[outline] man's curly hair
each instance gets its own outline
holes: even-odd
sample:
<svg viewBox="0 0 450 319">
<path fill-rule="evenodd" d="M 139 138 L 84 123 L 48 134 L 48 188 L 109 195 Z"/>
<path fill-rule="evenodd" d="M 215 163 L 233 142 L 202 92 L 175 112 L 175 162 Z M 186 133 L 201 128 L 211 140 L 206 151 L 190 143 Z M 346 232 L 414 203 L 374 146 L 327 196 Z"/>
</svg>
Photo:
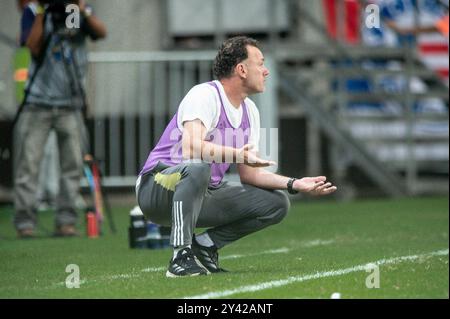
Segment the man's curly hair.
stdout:
<svg viewBox="0 0 450 319">
<path fill-rule="evenodd" d="M 213 72 L 217 79 L 228 78 L 233 74 L 234 67 L 239 63 L 248 58 L 247 46 L 253 46 L 259 48 L 257 40 L 244 36 L 238 36 L 229 39 L 224 42 L 221 46 L 215 58 L 213 65 Z"/>
</svg>

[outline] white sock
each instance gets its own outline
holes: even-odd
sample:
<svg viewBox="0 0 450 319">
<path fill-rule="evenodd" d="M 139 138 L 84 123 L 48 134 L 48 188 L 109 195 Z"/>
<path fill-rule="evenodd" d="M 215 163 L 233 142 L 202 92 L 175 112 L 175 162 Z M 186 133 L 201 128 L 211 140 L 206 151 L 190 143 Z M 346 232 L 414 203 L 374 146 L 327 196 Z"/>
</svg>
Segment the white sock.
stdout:
<svg viewBox="0 0 450 319">
<path fill-rule="evenodd" d="M 191 245 L 186 245 L 182 246 L 174 247 L 173 254 L 173 259 L 172 259 L 173 261 L 176 257 L 179 251 L 185 248 L 191 248 Z"/>
<path fill-rule="evenodd" d="M 201 246 L 208 247 L 214 246 L 214 243 L 210 237 L 207 232 L 205 232 L 195 237 L 196 240 Z"/>
</svg>

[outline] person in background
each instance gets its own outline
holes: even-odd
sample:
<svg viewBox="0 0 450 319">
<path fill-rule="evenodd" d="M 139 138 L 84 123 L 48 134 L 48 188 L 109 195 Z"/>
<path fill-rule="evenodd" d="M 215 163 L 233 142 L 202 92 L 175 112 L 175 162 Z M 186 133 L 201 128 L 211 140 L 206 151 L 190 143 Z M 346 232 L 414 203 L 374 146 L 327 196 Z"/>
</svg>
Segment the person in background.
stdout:
<svg viewBox="0 0 450 319">
<path fill-rule="evenodd" d="M 76 202 L 82 170 L 82 161 L 83 151 L 82 134 L 84 127 L 81 113 L 84 105 L 84 82 L 87 69 L 86 37 L 96 40 L 106 37 L 106 28 L 102 21 L 93 14 L 92 7 L 86 4 L 84 0 L 72 1 L 79 8 L 80 27 L 68 27 L 66 23 L 67 15 L 65 8 L 57 1 L 29 1 L 23 12 L 20 42 L 28 47 L 32 57 L 27 85 L 26 99 L 14 130 L 14 199 L 15 211 L 14 222 L 19 238 L 30 238 L 35 236 L 37 203 L 36 198 L 39 171 L 44 152 L 45 145 L 51 131 L 55 132 L 59 156 L 60 169 L 59 190 L 56 206 L 55 236 L 77 236 L 76 225 L 77 219 Z"/>
</svg>

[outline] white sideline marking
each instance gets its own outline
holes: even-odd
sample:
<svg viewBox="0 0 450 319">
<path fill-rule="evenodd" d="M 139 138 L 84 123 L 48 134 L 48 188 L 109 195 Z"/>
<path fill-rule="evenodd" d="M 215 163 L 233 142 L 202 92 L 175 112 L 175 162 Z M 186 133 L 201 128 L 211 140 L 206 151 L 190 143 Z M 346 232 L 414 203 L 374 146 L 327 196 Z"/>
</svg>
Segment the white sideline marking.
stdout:
<svg viewBox="0 0 450 319">
<path fill-rule="evenodd" d="M 117 275 L 108 276 L 105 278 L 114 280 L 117 279 L 122 279 L 135 278 L 140 276 L 137 274 L 119 274 Z"/>
<path fill-rule="evenodd" d="M 284 247 L 282 248 L 264 251 L 258 253 L 248 254 L 241 254 L 231 255 L 225 256 L 220 258 L 221 260 L 232 259 L 247 257 L 266 254 L 289 253 L 290 249 Z M 108 276 L 104 276 L 97 279 L 91 280 L 84 280 L 83 283 L 92 283 L 99 280 L 113 280 L 120 279 L 135 278 L 140 276 L 135 273 L 130 274 L 121 274 Z M 165 271 L 167 267 L 149 267 L 141 270 L 141 271 L 146 273 L 150 272 L 160 272 Z M 66 282 L 61 282 L 56 284 L 56 286 L 64 286 Z M 52 288 L 52 286 L 47 288 Z"/>
<path fill-rule="evenodd" d="M 328 277 L 339 276 L 358 271 L 365 271 L 369 265 L 377 265 L 394 264 L 406 261 L 412 261 L 420 258 L 436 256 L 443 256 L 449 254 L 449 249 L 446 249 L 419 255 L 401 256 L 388 259 L 383 259 L 373 262 L 348 268 L 315 273 L 303 276 L 288 277 L 287 279 L 276 280 L 252 285 L 243 286 L 233 289 L 208 293 L 199 295 L 184 297 L 184 299 L 202 299 L 219 298 L 245 292 L 253 292 L 287 285 L 292 283 L 305 281 Z"/>
<path fill-rule="evenodd" d="M 220 257 L 220 260 L 234 259 L 241 258 L 256 256 L 266 254 L 270 254 L 287 253 L 291 251 L 291 249 L 284 247 L 276 249 L 268 250 L 256 253 L 246 254 L 237 254 L 224 256 Z M 84 280 L 83 283 L 92 283 L 101 280 L 114 280 L 119 279 L 134 278 L 139 277 L 139 274 L 121 274 L 108 276 L 104 276 L 97 279 L 88 280 Z M 336 242 L 333 240 L 325 240 L 318 239 L 314 240 L 308 241 L 300 243 L 300 246 L 307 248 L 322 245 L 326 245 Z M 141 270 L 141 272 L 160 272 L 165 271 L 167 267 L 149 267 Z M 53 288 L 59 286 L 64 286 L 66 282 L 61 282 L 46 288 Z"/>
<path fill-rule="evenodd" d="M 276 249 L 264 251 L 256 253 L 248 254 L 241 254 L 229 255 L 221 257 L 220 256 L 220 260 L 233 259 L 247 257 L 260 255 L 265 254 L 270 254 L 287 253 L 291 250 L 288 248 L 283 247 L 283 248 Z"/>
<path fill-rule="evenodd" d="M 121 279 L 126 279 L 139 277 L 139 275 L 134 273 L 130 273 L 132 274 L 121 274 L 106 276 L 102 276 L 98 278 L 94 279 L 88 279 L 90 280 L 84 279 L 80 280 L 80 285 L 88 283 L 92 284 L 93 283 L 101 281 L 107 281 Z M 44 288 L 45 289 L 52 289 L 60 287 L 63 287 L 67 284 L 64 282 L 60 282 Z"/>
<path fill-rule="evenodd" d="M 55 284 L 53 285 L 55 286 L 66 286 L 66 282 L 60 282 Z M 79 281 L 79 283 L 80 285 L 86 283 L 86 280 L 82 279 Z"/>
<path fill-rule="evenodd" d="M 290 249 L 285 247 L 281 247 L 283 248 L 269 250 L 256 253 L 248 254 L 237 254 L 220 257 L 220 260 L 234 259 L 248 257 L 255 256 L 263 254 L 270 254 L 287 253 L 291 250 Z M 166 270 L 167 267 L 150 267 L 140 270 L 143 272 L 158 272 Z"/>
<path fill-rule="evenodd" d="M 167 267 L 150 267 L 148 268 L 143 269 L 140 271 L 145 272 L 157 272 L 166 270 Z"/>
<path fill-rule="evenodd" d="M 330 240 L 326 240 L 316 239 L 317 240 L 313 240 L 304 242 L 301 243 L 301 247 L 309 248 L 312 247 L 324 245 L 328 245 L 333 243 L 336 241 L 331 239 Z"/>
</svg>

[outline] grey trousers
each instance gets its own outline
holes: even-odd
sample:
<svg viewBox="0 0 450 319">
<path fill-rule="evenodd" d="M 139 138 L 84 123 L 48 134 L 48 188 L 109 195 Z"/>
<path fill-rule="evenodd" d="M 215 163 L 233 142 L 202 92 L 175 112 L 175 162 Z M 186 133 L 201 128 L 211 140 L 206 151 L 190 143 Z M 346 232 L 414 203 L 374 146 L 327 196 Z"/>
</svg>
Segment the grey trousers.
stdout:
<svg viewBox="0 0 450 319">
<path fill-rule="evenodd" d="M 160 164 L 152 171 L 138 178 L 136 189 L 137 201 L 146 218 L 158 224 L 171 227 L 171 245 L 176 246 L 188 245 L 192 243 L 193 232 L 196 227 L 208 228 L 207 233 L 219 249 L 247 235 L 279 222 L 286 216 L 290 206 L 289 199 L 284 192 L 277 190 L 268 190 L 235 182 L 224 182 L 216 188 L 209 187 L 210 177 L 210 166 L 205 163 L 185 163 L 170 167 L 164 166 Z"/>
<path fill-rule="evenodd" d="M 57 145 L 57 137 L 55 131 L 50 131 L 49 136 L 45 145 L 44 150 L 43 158 L 41 162 L 39 171 L 38 176 L 38 180 L 37 199 L 38 203 L 46 201 L 53 206 L 56 202 L 57 197 L 59 192 L 59 174 L 60 170 L 59 165 L 59 157 Z"/>
<path fill-rule="evenodd" d="M 52 129 L 56 133 L 61 172 L 59 182 L 59 192 L 56 204 L 56 216 L 55 220 L 56 226 L 73 225 L 77 222 L 76 201 L 82 169 L 82 156 L 81 135 L 83 122 L 79 111 L 64 109 L 36 107 L 32 105 L 26 105 L 15 128 L 14 135 L 14 151 L 13 155 L 14 165 L 14 201 L 15 209 L 14 224 L 16 229 L 35 228 L 37 222 L 36 213 L 36 195 L 38 184 L 38 178 L 40 166 L 48 136 Z"/>
</svg>

